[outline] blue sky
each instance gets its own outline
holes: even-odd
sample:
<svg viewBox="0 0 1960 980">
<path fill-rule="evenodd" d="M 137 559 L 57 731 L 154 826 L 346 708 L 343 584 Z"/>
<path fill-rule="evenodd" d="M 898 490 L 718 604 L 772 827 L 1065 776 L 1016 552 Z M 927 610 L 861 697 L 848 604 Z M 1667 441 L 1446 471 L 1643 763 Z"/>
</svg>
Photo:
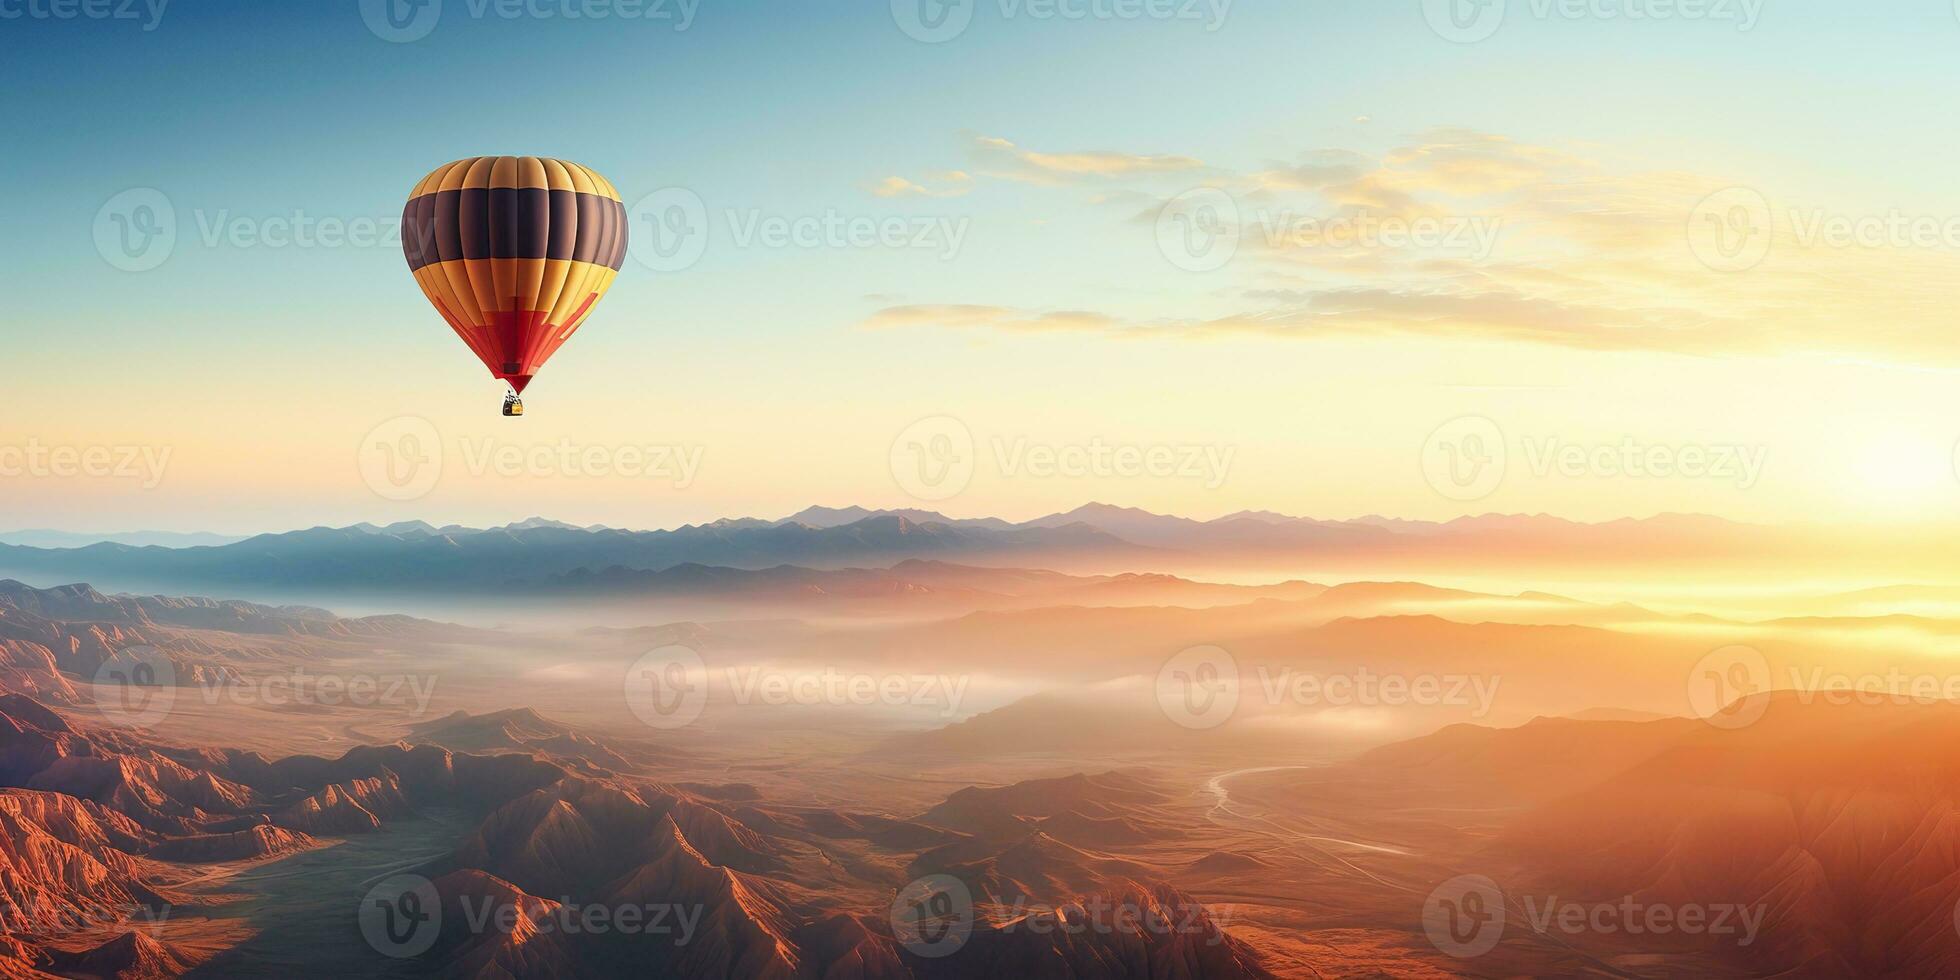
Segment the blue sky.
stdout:
<svg viewBox="0 0 1960 980">
<path fill-rule="evenodd" d="M 1960 26 L 1949 3 L 1732 2 L 1705 16 L 1637 20 L 1606 0 L 1563 17 L 1539 0 L 1510 0 L 1501 29 L 1480 43 L 1454 44 L 1430 29 L 1420 2 L 1240 2 L 1190 6 L 1194 19 L 1056 18 L 1015 0 L 976 0 L 968 28 L 943 44 L 908 38 L 888 4 L 701 2 L 683 31 L 674 0 L 654 19 L 567 19 L 563 0 L 513 18 L 448 0 L 432 33 L 409 44 L 381 40 L 357 4 L 172 0 L 156 22 L 43 18 L 51 0 L 3 0 L 0 27 L 6 129 L 24 135 L 1 163 L 18 193 L 0 258 L 14 273 L 11 346 L 29 370 L 19 422 L 52 440 L 123 438 L 183 445 L 176 492 L 76 494 L 57 484 L 7 488 L 23 523 L 201 526 L 406 516 L 363 490 L 336 458 L 370 425 L 399 413 L 441 418 L 445 430 L 475 431 L 488 380 L 424 305 L 392 246 L 308 248 L 204 242 L 207 228 L 295 216 L 387 223 L 421 174 L 461 155 L 527 153 L 573 158 L 607 174 L 629 201 L 668 186 L 698 194 L 711 220 L 706 254 L 683 272 L 629 266 L 592 322 L 538 381 L 536 434 L 706 442 L 725 481 L 682 495 L 633 488 L 461 483 L 407 507 L 452 520 L 563 510 L 568 517 L 650 524 L 825 502 L 910 503 L 881 467 L 891 436 L 919 416 L 951 411 L 976 428 L 1155 441 L 1231 441 L 1248 461 L 1290 454 L 1217 494 L 1158 484 L 1061 480 L 978 489 L 948 510 L 1039 511 L 1096 495 L 1187 510 L 1448 511 L 1395 455 L 1457 409 L 1448 385 L 1488 383 L 1518 363 L 1570 390 L 1626 377 L 1708 375 L 1695 405 L 1721 405 L 1737 387 L 1828 383 L 1787 362 L 1818 342 L 1744 353 L 1777 361 L 1706 366 L 1702 347 L 1625 354 L 1533 348 L 1457 352 L 1455 336 L 1187 341 L 1038 336 L 1016 329 L 866 328 L 890 307 L 988 306 L 1027 314 L 1084 311 L 1132 324 L 1228 318 L 1275 275 L 1188 276 L 1163 264 L 1147 216 L 1178 190 L 1231 183 L 1335 151 L 1389 161 L 1461 130 L 1583 158 L 1613 180 L 1676 174 L 1761 187 L 1826 209 L 1960 214 L 1943 111 L 1960 89 Z M 930 249 L 741 247 L 729 234 L 739 219 L 830 215 L 963 223 L 955 258 Z M 1598 514 L 1679 507 L 1791 518 L 1844 502 L 1824 489 L 1787 506 L 1692 486 L 1644 485 L 1632 490 L 1513 489 L 1490 504 Z M 105 202 L 129 188 L 156 188 L 176 209 L 179 241 L 164 266 L 134 274 L 103 261 L 90 232 Z M 1034 153 L 1181 159 L 1194 165 L 1084 179 L 986 150 L 986 139 Z M 1385 420 L 1367 436 L 1289 429 L 1294 396 L 1392 401 L 1356 416 Z M 1659 441 L 1711 440 L 1712 409 L 1648 436 Z M 1589 406 L 1550 400 L 1527 407 L 1463 405 L 1558 420 Z M 1312 473 L 1350 472 L 1366 491 L 1302 487 Z M 880 197 L 872 189 L 894 176 L 935 193 Z M 1846 392 L 1899 391 L 1893 380 L 1843 377 Z M 1558 177 L 1576 193 L 1605 178 L 1571 166 Z M 344 421 L 320 410 L 339 391 L 361 406 Z M 1605 434 L 1639 427 L 1608 414 L 1578 424 Z M 1346 389 L 1369 364 L 1383 367 L 1361 393 Z M 204 502 L 221 485 L 237 488 L 227 506 Z M 1232 388 L 1229 399 L 1165 393 Z M 268 459 L 241 482 L 238 458 Z"/>
</svg>

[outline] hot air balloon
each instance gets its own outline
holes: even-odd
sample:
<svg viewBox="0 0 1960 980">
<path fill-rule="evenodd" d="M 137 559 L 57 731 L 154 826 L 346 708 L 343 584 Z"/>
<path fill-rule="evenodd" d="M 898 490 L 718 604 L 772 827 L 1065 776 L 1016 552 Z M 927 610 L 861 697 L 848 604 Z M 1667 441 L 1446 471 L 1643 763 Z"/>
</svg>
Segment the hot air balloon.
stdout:
<svg viewBox="0 0 1960 980">
<path fill-rule="evenodd" d="M 610 181 L 580 164 L 546 158 L 501 156 L 465 158 L 434 170 L 416 186 L 403 212 L 403 244 L 409 267 L 426 297 L 494 376 L 509 383 L 504 415 L 522 415 L 521 392 L 546 362 L 584 322 L 612 284 L 627 252 L 627 222 L 622 200 Z"/>
</svg>

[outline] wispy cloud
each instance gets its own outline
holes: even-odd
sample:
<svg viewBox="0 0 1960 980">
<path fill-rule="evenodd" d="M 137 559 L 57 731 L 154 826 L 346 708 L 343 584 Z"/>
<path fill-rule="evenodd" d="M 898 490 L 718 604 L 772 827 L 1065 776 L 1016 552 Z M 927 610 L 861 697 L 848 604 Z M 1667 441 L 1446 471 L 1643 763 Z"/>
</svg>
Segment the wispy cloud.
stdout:
<svg viewBox="0 0 1960 980">
<path fill-rule="evenodd" d="M 1002 137 L 980 136 L 974 139 L 973 152 L 989 176 L 1046 184 L 1059 184 L 1093 180 L 1197 172 L 1205 167 L 1202 161 L 1187 156 L 1138 154 L 1101 150 L 1054 152 L 1026 149 Z"/>
<path fill-rule="evenodd" d="M 909 305 L 889 307 L 875 313 L 865 321 L 864 326 L 876 328 L 931 326 L 962 328 L 989 328 L 1017 331 L 1100 331 L 1113 329 L 1120 326 L 1115 319 L 1104 314 L 1087 311 L 1025 311 L 996 306 L 961 304 L 941 305 Z"/>
<path fill-rule="evenodd" d="M 920 183 L 897 175 L 887 176 L 871 185 L 869 189 L 875 196 L 888 198 L 915 197 L 949 198 L 965 195 L 971 190 L 972 175 L 958 169 L 926 175 L 923 179 L 927 183 Z"/>
<path fill-rule="evenodd" d="M 1207 192 L 1207 232 L 1225 240 L 1232 257 L 1178 283 L 1179 269 L 1160 264 L 1138 273 L 1190 312 L 1154 310 L 1145 318 L 1110 309 L 1053 311 L 1009 306 L 910 306 L 885 309 L 866 322 L 879 327 L 927 326 L 1014 331 L 1064 330 L 1127 337 L 1255 333 L 1288 338 L 1369 335 L 1522 342 L 1598 351 L 1662 351 L 1701 355 L 1802 352 L 1960 363 L 1960 338 L 1949 313 L 1960 293 L 1960 222 L 1937 215 L 1835 213 L 1779 198 L 1768 186 L 1725 192 L 1742 181 L 1730 176 L 1619 168 L 1589 153 L 1459 129 L 1437 129 L 1381 154 L 1319 147 L 1288 161 L 1235 172 L 1208 167 L 1193 156 L 1029 151 L 997 137 L 977 141 L 1002 173 L 1042 183 L 1096 181 L 1098 202 L 1123 204 L 1128 234 L 1160 234 L 1173 194 L 1161 178 L 1176 175 Z M 1754 244 L 1760 257 L 1740 267 L 1712 234 Z M 1728 194 L 1762 205 L 1739 215 Z"/>
</svg>

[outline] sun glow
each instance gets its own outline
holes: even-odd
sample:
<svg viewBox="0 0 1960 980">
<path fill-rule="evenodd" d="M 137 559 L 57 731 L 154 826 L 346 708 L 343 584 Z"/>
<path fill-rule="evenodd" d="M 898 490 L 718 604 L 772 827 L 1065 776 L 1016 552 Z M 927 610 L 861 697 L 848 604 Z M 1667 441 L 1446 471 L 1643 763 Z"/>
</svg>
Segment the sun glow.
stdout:
<svg viewBox="0 0 1960 980">
<path fill-rule="evenodd" d="M 1914 434 L 1886 433 L 1875 434 L 1854 460 L 1851 476 L 1859 490 L 1874 501 L 1898 505 L 1930 504 L 1960 492 L 1960 480 L 1956 480 L 1956 446 Z"/>
</svg>

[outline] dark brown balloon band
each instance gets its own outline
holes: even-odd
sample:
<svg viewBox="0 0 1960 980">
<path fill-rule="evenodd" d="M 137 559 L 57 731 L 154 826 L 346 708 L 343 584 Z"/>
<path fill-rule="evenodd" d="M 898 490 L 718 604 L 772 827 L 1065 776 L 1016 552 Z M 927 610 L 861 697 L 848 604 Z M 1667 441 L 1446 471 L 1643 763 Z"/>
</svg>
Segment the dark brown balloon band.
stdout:
<svg viewBox="0 0 1960 980">
<path fill-rule="evenodd" d="M 623 203 L 601 195 L 540 188 L 482 188 L 435 192 L 411 199 L 404 210 L 402 232 L 404 251 L 412 271 L 437 262 L 461 259 L 545 259 L 596 263 L 616 271 L 622 266 L 627 247 L 626 215 Z"/>
</svg>

